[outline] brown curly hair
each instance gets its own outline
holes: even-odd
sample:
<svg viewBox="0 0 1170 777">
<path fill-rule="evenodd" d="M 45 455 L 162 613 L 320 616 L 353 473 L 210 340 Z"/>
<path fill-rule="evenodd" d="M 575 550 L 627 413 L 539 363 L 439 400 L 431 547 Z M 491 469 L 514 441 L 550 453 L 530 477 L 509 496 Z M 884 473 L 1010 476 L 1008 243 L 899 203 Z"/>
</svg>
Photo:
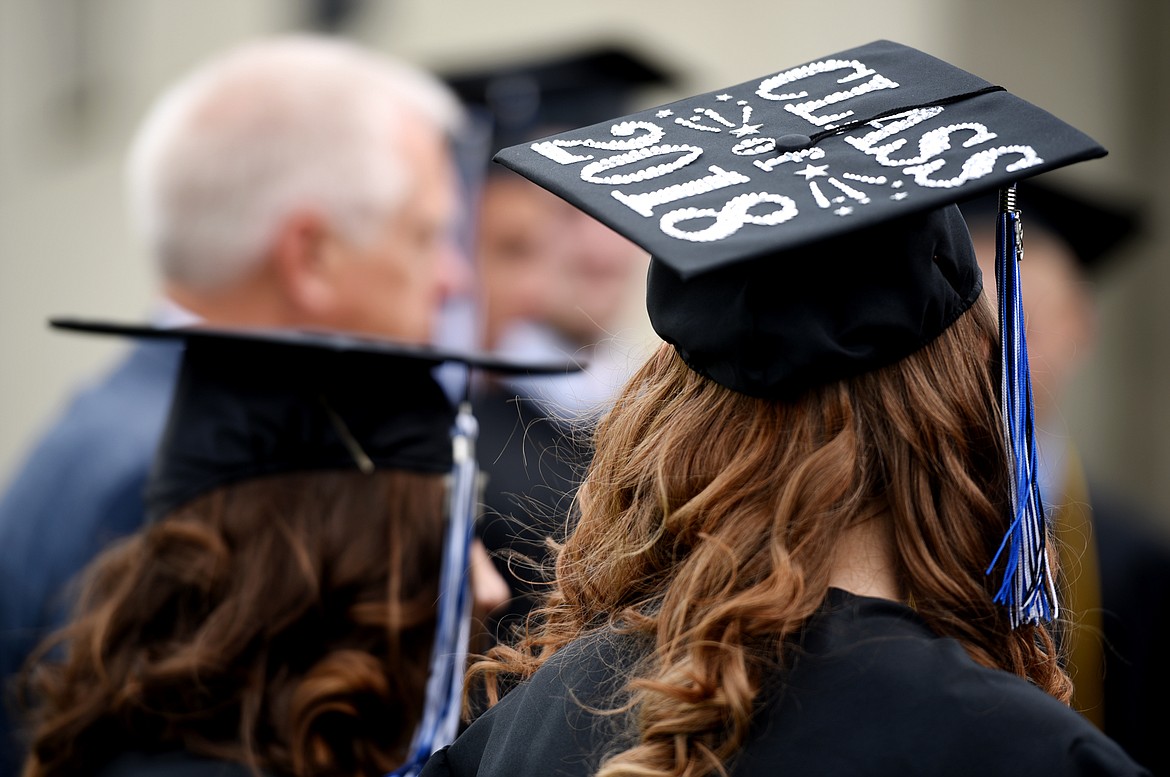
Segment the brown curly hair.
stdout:
<svg viewBox="0 0 1170 777">
<path fill-rule="evenodd" d="M 196 754 L 239 762 L 278 775 L 382 775 L 403 761 L 422 707 L 433 634 L 442 533 L 443 476 L 390 470 L 377 473 L 323 472 L 284 474 L 222 487 L 205 495 L 107 551 L 87 568 L 75 620 L 41 646 L 22 680 L 22 695 L 32 722 L 32 747 L 23 773 L 28 777 L 50 777 L 90 770 L 125 751 L 183 749 Z"/>
<path fill-rule="evenodd" d="M 998 422 L 995 315 L 984 298 L 935 341 L 894 365 L 812 390 L 794 403 L 758 399 L 728 390 L 692 371 L 665 345 L 634 376 L 596 432 L 596 453 L 578 497 L 579 522 L 556 557 L 556 584 L 532 631 L 516 648 L 498 647 L 471 668 L 471 677 L 484 683 L 489 703 L 497 700 L 502 683 L 531 675 L 553 653 L 594 628 L 613 627 L 647 635 L 655 649 L 628 683 L 637 744 L 604 760 L 601 777 L 726 774 L 726 764 L 743 744 L 763 681 L 785 659 L 786 639 L 797 633 L 826 597 L 837 545 L 845 530 L 873 520 L 893 537 L 899 588 L 935 632 L 958 640 L 976 662 L 1027 678 L 1054 696 L 1067 702 L 1071 685 L 1056 661 L 1051 637 L 1039 626 L 1012 630 L 1006 613 L 992 601 L 996 579 L 983 574 L 1006 530 L 1010 511 L 1007 454 Z"/>
</svg>

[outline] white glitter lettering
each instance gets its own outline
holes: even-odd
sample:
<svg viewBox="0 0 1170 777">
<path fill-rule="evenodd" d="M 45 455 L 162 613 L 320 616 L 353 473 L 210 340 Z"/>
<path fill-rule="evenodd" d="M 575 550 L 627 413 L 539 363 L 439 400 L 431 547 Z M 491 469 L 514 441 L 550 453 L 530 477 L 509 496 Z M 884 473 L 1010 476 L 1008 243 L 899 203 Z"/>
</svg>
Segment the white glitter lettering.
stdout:
<svg viewBox="0 0 1170 777">
<path fill-rule="evenodd" d="M 849 198 L 853 199 L 862 204 L 867 204 L 871 201 L 868 196 L 833 177 L 828 177 L 828 183 L 836 188 Z"/>
<path fill-rule="evenodd" d="M 720 128 L 701 123 L 703 118 L 706 117 L 727 128 L 735 128 L 736 124 L 730 121 L 713 109 L 707 108 L 693 108 L 694 117 L 688 118 L 676 118 L 675 123 L 689 128 L 706 132 L 722 132 Z"/>
<path fill-rule="evenodd" d="M 698 115 L 704 115 L 721 124 L 729 128 L 733 127 L 736 125 L 717 112 L 708 108 L 695 108 L 694 113 Z"/>
<path fill-rule="evenodd" d="M 1015 172 L 1038 165 L 1044 161 L 1030 145 L 1013 145 L 981 150 L 964 161 L 959 175 L 945 179 L 936 179 L 929 177 L 946 165 L 944 160 L 936 159 L 924 164 L 905 168 L 902 172 L 912 176 L 918 185 L 933 188 L 952 188 L 960 186 L 970 180 L 981 178 L 994 171 L 997 161 L 1002 157 L 1009 154 L 1019 155 L 1019 159 L 1003 168 L 1007 172 Z"/>
<path fill-rule="evenodd" d="M 674 120 L 676 124 L 692 129 L 707 132 L 711 132 L 718 133 L 723 131 L 719 128 L 701 124 L 686 118 L 681 118 L 681 117 Z"/>
<path fill-rule="evenodd" d="M 900 158 L 893 158 L 893 154 L 903 149 L 908 141 L 901 139 L 879 146 L 875 145 L 874 136 L 879 136 L 877 140 L 888 137 L 892 128 L 907 129 L 925 120 L 926 116 L 912 116 L 859 139 L 846 137 L 845 141 L 872 157 L 881 165 L 889 167 L 902 167 L 922 164 L 943 154 L 952 148 L 951 135 L 958 132 L 971 132 L 971 136 L 962 142 L 963 147 L 967 148 L 994 140 L 997 136 L 984 125 L 976 122 L 957 123 L 926 131 L 917 142 L 917 154 Z"/>
<path fill-rule="evenodd" d="M 689 197 L 706 193 L 730 186 L 749 182 L 751 178 L 734 171 L 728 171 L 712 164 L 708 169 L 711 174 L 702 178 L 644 193 L 631 195 L 620 191 L 612 191 L 612 196 L 644 217 L 651 217 L 655 207 Z"/>
<path fill-rule="evenodd" d="M 593 183 L 611 185 L 620 185 L 649 180 L 671 173 L 691 163 L 702 154 L 702 149 L 696 146 L 688 145 L 666 144 L 637 149 L 589 163 L 582 168 L 580 174 L 581 179 Z M 672 161 L 636 170 L 629 173 L 606 175 L 600 174 L 614 169 L 649 159 L 674 154 L 682 154 Z"/>
<path fill-rule="evenodd" d="M 806 160 L 819 160 L 825 156 L 824 150 L 818 147 L 807 149 L 803 149 L 798 151 L 786 152 L 776 157 L 766 160 L 754 160 L 753 164 L 763 170 L 770 172 L 777 166 L 786 162 L 798 162 Z"/>
<path fill-rule="evenodd" d="M 900 140 L 875 151 L 873 147 L 894 135 L 898 134 L 942 113 L 944 109 L 938 106 L 926 108 L 916 109 L 887 117 L 880 121 L 869 122 L 869 126 L 878 128 L 860 137 L 845 136 L 845 142 L 866 153 L 889 153 L 902 147 L 906 141 Z"/>
<path fill-rule="evenodd" d="M 810 181 L 809 186 L 810 191 L 819 207 L 823 209 L 831 207 L 831 202 L 822 192 L 816 181 Z"/>
<path fill-rule="evenodd" d="M 712 242 L 724 239 L 735 233 L 746 224 L 773 226 L 783 223 L 795 217 L 799 213 L 795 203 L 791 198 L 782 195 L 760 192 L 740 195 L 726 202 L 720 210 L 709 208 L 681 208 L 669 212 L 661 218 L 660 227 L 666 235 L 692 242 Z M 692 231 L 679 228 L 679 224 L 696 219 L 712 219 L 716 222 L 703 229 Z M 749 212 L 753 207 L 765 202 L 777 204 L 779 208 L 762 215 L 754 215 Z"/>
<path fill-rule="evenodd" d="M 731 150 L 733 154 L 741 156 L 749 156 L 773 152 L 776 147 L 776 142 L 774 138 L 768 137 L 761 137 L 759 138 L 751 138 L 742 141 L 733 146 Z"/>
<path fill-rule="evenodd" d="M 605 150 L 629 150 L 647 147 L 659 142 L 665 136 L 665 130 L 657 125 L 644 121 L 627 121 L 614 124 L 609 131 L 617 138 L 626 138 L 617 140 L 598 140 L 590 139 L 572 140 L 560 138 L 531 144 L 530 149 L 561 165 L 566 165 L 594 159 L 594 155 L 584 154 L 574 154 L 564 149 L 582 146 Z M 644 135 L 634 136 L 638 131 L 645 131 Z"/>
<path fill-rule="evenodd" d="M 756 94 L 765 99 L 779 101 L 799 100 L 808 96 L 808 92 L 804 90 L 777 94 L 776 89 L 817 74 L 849 69 L 853 72 L 836 80 L 837 84 L 844 84 L 866 78 L 870 80 L 846 90 L 836 92 L 820 98 L 797 103 L 791 103 L 784 106 L 785 110 L 803 118 L 817 126 L 823 127 L 853 115 L 852 110 L 826 115 L 815 115 L 816 111 L 861 95 L 880 90 L 898 88 L 899 84 L 879 74 L 857 60 L 824 60 L 783 72 L 762 81 L 757 87 Z"/>
<path fill-rule="evenodd" d="M 863 183 L 878 185 L 882 185 L 887 182 L 887 178 L 884 176 L 869 176 L 852 173 L 843 173 L 841 177 L 846 179 Z"/>
</svg>

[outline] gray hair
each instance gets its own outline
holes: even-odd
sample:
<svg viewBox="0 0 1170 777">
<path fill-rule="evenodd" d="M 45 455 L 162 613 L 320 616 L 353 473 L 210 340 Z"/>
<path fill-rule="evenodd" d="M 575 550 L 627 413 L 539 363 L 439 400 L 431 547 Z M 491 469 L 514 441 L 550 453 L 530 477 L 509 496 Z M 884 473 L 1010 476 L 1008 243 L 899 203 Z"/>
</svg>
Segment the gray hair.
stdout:
<svg viewBox="0 0 1170 777">
<path fill-rule="evenodd" d="M 315 208 L 352 241 L 368 242 L 379 222 L 409 193 L 411 168 L 394 142 L 404 123 L 429 122 L 437 132 L 456 133 L 463 116 L 457 101 L 442 83 L 423 71 L 338 40 L 309 36 L 290 36 L 249 43 L 207 63 L 174 86 L 158 100 L 140 128 L 130 151 L 127 170 L 132 217 L 167 281 L 203 290 L 232 281 L 256 266 L 283 220 L 298 208 Z"/>
</svg>

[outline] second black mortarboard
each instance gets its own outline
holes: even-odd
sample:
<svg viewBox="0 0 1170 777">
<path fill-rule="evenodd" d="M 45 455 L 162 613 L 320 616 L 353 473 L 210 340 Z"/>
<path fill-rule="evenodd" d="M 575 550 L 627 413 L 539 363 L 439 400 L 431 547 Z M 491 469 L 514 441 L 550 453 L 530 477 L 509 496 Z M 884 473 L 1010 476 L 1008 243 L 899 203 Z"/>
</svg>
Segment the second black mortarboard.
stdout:
<svg viewBox="0 0 1170 777">
<path fill-rule="evenodd" d="M 444 79 L 468 107 L 491 125 L 492 151 L 567 128 L 577 127 L 626 112 L 632 95 L 641 88 L 667 85 L 674 79 L 666 69 L 627 46 L 614 43 L 586 47 L 552 56 L 515 59 L 446 74 Z"/>
<path fill-rule="evenodd" d="M 321 470 L 372 471 L 385 468 L 447 474 L 452 468 L 451 429 L 457 412 L 431 373 L 436 364 L 453 361 L 486 370 L 527 373 L 576 369 L 567 365 L 524 365 L 492 357 L 451 352 L 348 335 L 271 330 L 234 330 L 198 327 L 176 329 L 59 319 L 52 324 L 60 329 L 141 338 L 181 340 L 185 346 L 168 420 L 147 486 L 147 516 L 155 521 L 204 493 L 235 482 L 285 472 Z"/>
</svg>

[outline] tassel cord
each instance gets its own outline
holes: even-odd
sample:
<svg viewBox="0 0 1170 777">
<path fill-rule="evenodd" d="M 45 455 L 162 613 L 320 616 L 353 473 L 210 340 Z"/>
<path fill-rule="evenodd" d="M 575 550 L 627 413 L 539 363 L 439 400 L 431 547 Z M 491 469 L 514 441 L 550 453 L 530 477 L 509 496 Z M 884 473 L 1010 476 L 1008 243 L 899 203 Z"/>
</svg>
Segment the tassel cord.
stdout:
<svg viewBox="0 0 1170 777">
<path fill-rule="evenodd" d="M 436 632 L 430 663 L 423 716 L 411 745 L 410 756 L 402 766 L 390 773 L 387 777 L 415 777 L 434 751 L 453 741 L 459 727 L 464 669 L 467 661 L 472 599 L 469 579 L 470 550 L 474 535 L 476 496 L 478 471 L 473 452 L 479 427 L 467 403 L 463 403 L 456 418 L 452 439 L 454 450 L 448 526 L 444 542 Z"/>
<path fill-rule="evenodd" d="M 1037 479 L 1038 468 L 1034 431 L 1033 403 L 1018 264 L 1020 256 L 1018 211 L 1010 209 L 1000 213 L 997 225 L 996 275 L 1001 343 L 1001 404 L 1005 441 L 1011 458 L 1012 476 L 1011 504 L 1013 520 L 988 569 L 989 575 L 1006 551 L 1003 581 L 994 600 L 1009 607 L 1013 627 L 1050 619 L 1057 614 L 1056 598 L 1047 553 L 1047 526 Z"/>
</svg>

